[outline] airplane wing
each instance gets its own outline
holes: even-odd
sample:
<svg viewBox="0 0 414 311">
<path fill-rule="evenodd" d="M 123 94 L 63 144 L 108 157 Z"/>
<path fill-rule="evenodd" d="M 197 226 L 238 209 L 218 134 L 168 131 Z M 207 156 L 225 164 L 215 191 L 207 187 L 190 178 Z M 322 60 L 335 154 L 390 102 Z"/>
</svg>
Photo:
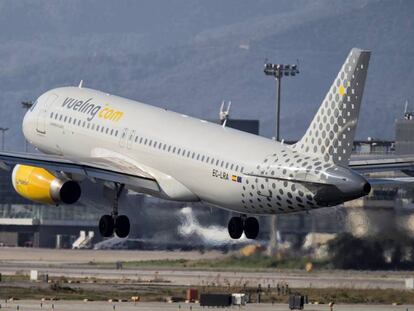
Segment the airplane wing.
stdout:
<svg viewBox="0 0 414 311">
<path fill-rule="evenodd" d="M 126 163 L 119 159 L 101 158 L 81 160 L 70 160 L 59 156 L 40 154 L 33 154 L 10 152 L 0 152 L 0 168 L 10 170 L 12 165 L 21 164 L 41 167 L 50 171 L 61 172 L 80 175 L 93 179 L 122 183 L 122 184 L 131 185 L 154 192 L 159 192 L 160 188 L 157 181 L 149 174 L 138 167 Z"/>
</svg>

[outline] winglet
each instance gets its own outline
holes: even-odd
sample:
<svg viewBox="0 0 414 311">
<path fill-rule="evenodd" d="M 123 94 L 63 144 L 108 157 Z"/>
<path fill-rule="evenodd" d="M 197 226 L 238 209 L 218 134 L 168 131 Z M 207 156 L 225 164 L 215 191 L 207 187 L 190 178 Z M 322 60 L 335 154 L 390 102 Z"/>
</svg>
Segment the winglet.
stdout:
<svg viewBox="0 0 414 311">
<path fill-rule="evenodd" d="M 83 84 L 83 80 L 80 80 L 78 87 L 81 88 L 82 88 Z"/>
</svg>

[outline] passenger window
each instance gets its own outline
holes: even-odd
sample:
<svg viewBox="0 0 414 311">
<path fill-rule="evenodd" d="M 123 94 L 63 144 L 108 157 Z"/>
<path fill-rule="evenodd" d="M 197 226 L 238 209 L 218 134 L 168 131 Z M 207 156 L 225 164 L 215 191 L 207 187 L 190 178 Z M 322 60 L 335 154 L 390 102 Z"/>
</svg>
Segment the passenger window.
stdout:
<svg viewBox="0 0 414 311">
<path fill-rule="evenodd" d="M 106 129 L 105 133 L 108 134 L 109 132 L 109 128 L 106 128 Z"/>
<path fill-rule="evenodd" d="M 195 152 L 192 153 L 192 157 L 194 160 L 195 156 Z"/>
<path fill-rule="evenodd" d="M 141 137 L 139 142 L 141 145 L 143 141 L 143 137 Z"/>
<path fill-rule="evenodd" d="M 168 148 L 168 152 L 172 151 L 171 150 L 171 145 L 169 145 Z"/>
<path fill-rule="evenodd" d="M 211 158 L 211 160 L 210 164 L 214 164 L 214 158 Z"/>
<path fill-rule="evenodd" d="M 219 159 L 217 159 L 216 162 L 216 166 L 220 165 L 219 164 Z"/>
<path fill-rule="evenodd" d="M 167 147 L 167 145 L 165 143 L 163 146 L 163 150 L 165 151 Z"/>
<path fill-rule="evenodd" d="M 136 144 L 138 140 L 138 136 L 136 136 L 135 138 L 135 142 Z M 111 133 L 112 135 L 112 130 Z"/>
<path fill-rule="evenodd" d="M 225 168 L 228 169 L 229 163 L 227 161 Z"/>
<path fill-rule="evenodd" d="M 96 129 L 95 128 L 95 124 L 92 124 L 91 127 L 92 130 Z"/>
<path fill-rule="evenodd" d="M 83 121 L 82 127 L 85 127 L 86 125 L 86 121 Z"/>
<path fill-rule="evenodd" d="M 91 125 L 90 123 L 87 123 L 87 128 L 89 129 Z"/>
<path fill-rule="evenodd" d="M 60 115 L 59 120 L 60 121 L 62 121 L 62 117 L 64 116 Z"/>
<path fill-rule="evenodd" d="M 231 165 L 230 169 L 233 170 L 234 164 L 231 164 Z"/>
<path fill-rule="evenodd" d="M 55 120 L 57 120 L 58 116 L 58 114 L 55 114 Z"/>
<path fill-rule="evenodd" d="M 67 122 L 67 116 L 65 116 L 64 121 L 65 122 Z"/>
<path fill-rule="evenodd" d="M 181 152 L 181 148 L 179 148 L 177 152 L 177 153 L 179 156 Z"/>
<path fill-rule="evenodd" d="M 201 161 L 204 162 L 205 157 L 204 154 L 201 158 Z"/>
<path fill-rule="evenodd" d="M 148 140 L 147 137 L 144 142 L 144 145 L 146 145 Z"/>
<path fill-rule="evenodd" d="M 100 125 L 97 125 L 96 127 L 96 131 L 99 131 L 100 127 Z"/>
<path fill-rule="evenodd" d="M 115 131 L 115 135 L 117 138 L 118 134 L 118 130 Z"/>
<path fill-rule="evenodd" d="M 112 136 L 114 132 L 114 129 L 111 129 L 110 135 Z"/>
<path fill-rule="evenodd" d="M 176 149 L 176 147 L 174 147 L 172 152 L 175 153 Z"/>
<path fill-rule="evenodd" d="M 197 158 L 195 159 L 199 160 L 200 158 L 200 154 L 197 154 Z"/>
<path fill-rule="evenodd" d="M 187 158 L 189 158 L 191 153 L 190 151 L 187 151 Z"/>
<path fill-rule="evenodd" d="M 235 170 L 238 171 L 239 166 L 237 165 L 236 164 Z"/>
<path fill-rule="evenodd" d="M 78 120 L 78 126 L 82 125 L 81 124 L 81 120 Z"/>
</svg>

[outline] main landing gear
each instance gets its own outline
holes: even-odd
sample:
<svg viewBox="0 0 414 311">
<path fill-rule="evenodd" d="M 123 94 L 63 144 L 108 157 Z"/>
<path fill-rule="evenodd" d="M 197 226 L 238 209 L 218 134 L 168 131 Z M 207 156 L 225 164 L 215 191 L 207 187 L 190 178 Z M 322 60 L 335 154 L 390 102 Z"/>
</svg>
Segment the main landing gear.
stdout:
<svg viewBox="0 0 414 311">
<path fill-rule="evenodd" d="M 99 228 L 100 234 L 104 237 L 110 237 L 115 233 L 118 237 L 123 238 L 128 237 L 130 230 L 130 223 L 128 217 L 124 215 L 118 215 L 118 204 L 119 198 L 124 188 L 124 184 L 115 183 L 115 193 L 113 205 L 113 210 L 111 215 L 103 215 L 99 222 Z"/>
<path fill-rule="evenodd" d="M 247 219 L 245 215 L 238 217 L 232 217 L 229 222 L 228 226 L 228 230 L 229 234 L 232 239 L 239 239 L 242 235 L 243 231 L 248 239 L 254 239 L 258 236 L 259 230 L 259 224 L 257 219 L 253 217 L 248 217 Z"/>
</svg>

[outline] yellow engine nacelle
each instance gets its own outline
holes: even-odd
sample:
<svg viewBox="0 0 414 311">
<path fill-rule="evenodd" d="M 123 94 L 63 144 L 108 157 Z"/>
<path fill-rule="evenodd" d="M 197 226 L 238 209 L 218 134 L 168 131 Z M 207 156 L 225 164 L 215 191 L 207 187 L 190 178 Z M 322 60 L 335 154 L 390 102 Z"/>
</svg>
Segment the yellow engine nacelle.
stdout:
<svg viewBox="0 0 414 311">
<path fill-rule="evenodd" d="M 81 193 L 80 185 L 76 181 L 61 179 L 56 177 L 46 170 L 42 168 L 24 165 L 16 165 L 13 170 L 12 175 L 12 179 L 13 187 L 19 195 L 32 201 L 49 204 L 60 204 L 58 203 L 73 204 L 79 200 Z"/>
</svg>

